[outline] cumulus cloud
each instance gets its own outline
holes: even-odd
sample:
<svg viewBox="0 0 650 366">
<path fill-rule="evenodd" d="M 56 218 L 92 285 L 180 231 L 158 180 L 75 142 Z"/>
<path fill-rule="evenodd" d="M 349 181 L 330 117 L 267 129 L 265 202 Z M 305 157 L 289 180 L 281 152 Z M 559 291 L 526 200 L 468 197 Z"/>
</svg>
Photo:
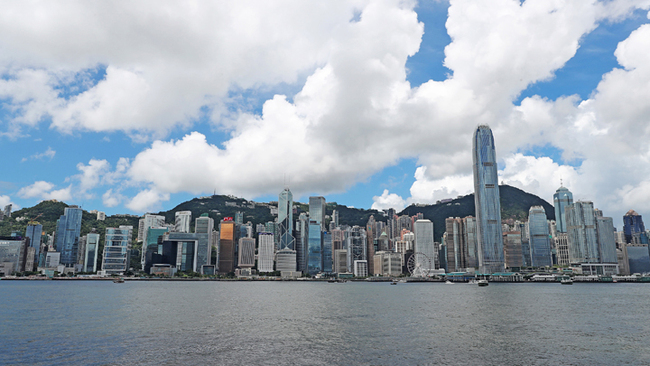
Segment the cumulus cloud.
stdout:
<svg viewBox="0 0 650 366">
<path fill-rule="evenodd" d="M 447 80 L 426 82 L 414 89 L 407 80 L 406 60 L 418 51 L 424 30 L 414 10 L 415 1 L 354 1 L 329 4 L 242 2 L 218 4 L 140 3 L 117 10 L 100 3 L 78 2 L 63 11 L 54 3 L 42 3 L 45 27 L 24 20 L 32 15 L 23 3 L 12 3 L 0 17 L 0 35 L 11 31 L 16 37 L 0 37 L 0 69 L 7 77 L 0 80 L 0 95 L 14 110 L 7 132 L 18 136 L 21 128 L 34 128 L 44 120 L 51 120 L 51 127 L 60 131 L 124 131 L 137 141 L 154 140 L 142 152 L 111 167 L 106 160 L 94 159 L 77 167 L 82 173 L 75 178 L 81 192 L 89 192 L 103 185 L 115 185 L 102 196 L 107 206 L 124 202 L 131 211 L 149 210 L 178 192 L 204 193 L 213 191 L 249 197 L 277 193 L 287 176 L 296 195 L 308 192 L 337 193 L 404 158 L 416 158 L 418 163 L 410 198 L 402 198 L 387 191 L 375 198 L 375 205 L 434 201 L 472 192 L 471 135 L 477 124 L 489 123 L 494 132 L 503 181 L 549 199 L 562 176 L 576 195 L 591 198 L 604 208 L 617 210 L 648 185 L 650 93 L 649 25 L 640 26 L 614 52 L 620 66 L 607 73 L 589 99 L 568 95 L 553 100 L 531 95 L 515 105 L 518 96 L 533 83 L 548 81 L 576 54 L 582 39 L 604 21 L 619 21 L 636 9 L 649 9 L 649 1 L 539 0 L 451 1 L 446 26 L 452 42 L 446 47 L 444 65 L 451 71 Z M 280 83 L 294 84 L 297 94 L 268 98 L 258 115 L 233 102 L 228 93 L 267 88 Z M 232 136 L 226 141 L 211 141 L 212 136 L 192 131 L 189 127 L 204 113 Z M 532 156 L 525 151 L 544 145 L 561 152 L 561 161 Z M 121 185 L 146 187 L 130 200 L 121 196 Z M 181 139 L 165 140 L 166 133 L 177 126 L 186 134 Z M 60 87 L 77 89 L 66 98 L 56 91 Z M 91 70 L 100 70 L 101 77 L 93 80 Z"/>
<path fill-rule="evenodd" d="M 373 202 L 372 209 L 380 210 L 393 208 L 398 211 L 404 210 L 407 202 L 398 195 L 394 193 L 390 193 L 386 188 L 380 196 L 373 196 Z"/>
<path fill-rule="evenodd" d="M 54 199 L 61 201 L 68 201 L 72 198 L 71 191 L 72 187 L 70 186 L 61 189 L 55 190 L 55 185 L 49 182 L 43 181 L 37 181 L 31 185 L 21 188 L 17 193 L 19 197 L 24 198 L 38 198 L 43 200 Z"/>
</svg>

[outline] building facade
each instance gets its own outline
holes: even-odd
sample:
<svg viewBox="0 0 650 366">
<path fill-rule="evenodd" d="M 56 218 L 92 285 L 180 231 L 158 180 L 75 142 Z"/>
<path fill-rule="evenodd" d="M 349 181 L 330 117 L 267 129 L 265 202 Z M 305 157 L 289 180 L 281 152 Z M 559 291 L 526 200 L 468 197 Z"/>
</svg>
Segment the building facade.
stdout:
<svg viewBox="0 0 650 366">
<path fill-rule="evenodd" d="M 118 228 L 106 228 L 105 239 L 105 243 L 103 257 L 102 269 L 106 275 L 119 275 L 123 274 L 128 270 L 133 228 L 132 226 L 121 226 Z"/>
<path fill-rule="evenodd" d="M 60 263 L 68 267 L 72 267 L 77 263 L 79 239 L 80 238 L 81 226 L 83 210 L 75 205 L 64 208 L 64 214 L 59 219 L 56 234 L 56 251 L 61 253 Z"/>
</svg>

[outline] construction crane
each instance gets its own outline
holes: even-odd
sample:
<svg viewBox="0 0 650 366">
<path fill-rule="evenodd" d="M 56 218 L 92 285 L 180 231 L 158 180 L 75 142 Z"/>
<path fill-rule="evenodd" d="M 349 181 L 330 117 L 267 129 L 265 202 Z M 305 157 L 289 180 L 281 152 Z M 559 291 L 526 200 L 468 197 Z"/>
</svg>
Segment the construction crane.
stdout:
<svg viewBox="0 0 650 366">
<path fill-rule="evenodd" d="M 38 214 L 36 217 L 35 217 L 31 219 L 28 223 L 30 225 L 36 225 L 41 224 L 35 220 L 39 218 L 39 217 L 43 215 L 43 213 Z"/>
</svg>

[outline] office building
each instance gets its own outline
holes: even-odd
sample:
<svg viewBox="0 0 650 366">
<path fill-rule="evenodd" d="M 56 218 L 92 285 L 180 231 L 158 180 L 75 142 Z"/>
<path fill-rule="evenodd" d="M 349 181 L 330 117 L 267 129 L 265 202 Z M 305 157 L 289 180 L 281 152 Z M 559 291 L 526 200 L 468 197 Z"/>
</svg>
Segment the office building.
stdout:
<svg viewBox="0 0 650 366">
<path fill-rule="evenodd" d="M 623 217 L 624 231 L 625 239 L 626 243 L 641 244 L 648 244 L 648 238 L 645 232 L 645 227 L 642 218 L 643 217 L 633 210 L 629 210 Z"/>
<path fill-rule="evenodd" d="M 93 273 L 97 271 L 97 266 L 100 234 L 95 232 L 97 231 L 93 228 L 90 234 L 89 232 L 86 236 L 85 252 L 83 266 L 83 272 Z"/>
<path fill-rule="evenodd" d="M 27 226 L 25 236 L 29 239 L 30 247 L 35 248 L 35 259 L 37 262 L 40 255 L 41 245 L 41 240 L 43 231 L 43 227 L 40 223 L 34 222 L 30 222 Z"/>
<path fill-rule="evenodd" d="M 141 255 L 141 260 L 142 268 L 146 267 L 145 266 L 145 260 L 146 252 L 144 243 L 150 244 L 151 242 L 147 237 L 148 229 L 153 227 L 158 228 L 165 227 L 165 217 L 160 215 L 145 214 L 143 218 L 139 220 L 138 235 L 138 241 L 143 241 L 143 249 Z"/>
<path fill-rule="evenodd" d="M 307 214 L 303 212 L 304 213 L 300 213 L 298 220 L 296 222 L 294 233 L 295 247 L 297 258 L 297 270 L 303 272 L 307 272 L 308 250 L 308 226 L 309 222 L 308 219 Z"/>
<path fill-rule="evenodd" d="M 369 258 L 374 258 L 375 250 L 375 245 L 374 240 L 376 239 L 376 235 L 375 235 L 377 228 L 376 222 L 373 215 L 371 215 L 366 225 L 367 243 L 367 247 L 366 251 Z M 368 267 L 369 273 L 374 274 L 374 260 L 369 260 L 368 263 Z"/>
<path fill-rule="evenodd" d="M 382 251 L 378 251 L 374 256 L 373 260 L 374 260 L 375 275 L 384 276 L 398 276 L 402 274 L 402 263 L 401 254 L 392 252 Z"/>
<path fill-rule="evenodd" d="M 333 272 L 333 251 L 332 238 L 332 234 L 328 232 L 323 232 L 323 272 L 328 273 Z"/>
<path fill-rule="evenodd" d="M 550 236 L 548 226 L 546 212 L 542 206 L 532 206 L 529 210 L 528 222 L 531 264 L 534 267 L 550 267 L 554 264 L 552 262 L 551 251 Z"/>
<path fill-rule="evenodd" d="M 288 248 L 280 249 L 276 254 L 276 271 L 283 272 L 296 272 L 296 251 Z"/>
<path fill-rule="evenodd" d="M 324 197 L 318 196 L 310 196 L 309 199 L 309 217 L 310 221 L 314 221 L 321 225 L 321 231 L 325 231 L 326 201 Z"/>
<path fill-rule="evenodd" d="M 613 225 L 613 219 L 610 217 L 596 216 L 596 225 L 597 237 L 599 253 L 600 263 L 617 263 L 616 245 L 615 238 L 615 229 Z"/>
<path fill-rule="evenodd" d="M 191 211 L 176 211 L 175 214 L 175 232 L 186 233 L 190 233 L 190 225 L 191 221 L 192 213 Z"/>
<path fill-rule="evenodd" d="M 132 226 L 121 226 L 118 228 L 106 228 L 104 249 L 103 254 L 103 258 L 102 269 L 106 275 L 120 275 L 125 273 L 129 267 L 129 261 L 133 228 Z"/>
<path fill-rule="evenodd" d="M 83 210 L 77 206 L 72 205 L 64 209 L 64 215 L 60 216 L 57 226 L 56 237 L 56 249 L 61 255 L 61 264 L 70 267 L 77 263 L 78 249 L 81 228 L 82 216 Z"/>
<path fill-rule="evenodd" d="M 225 217 L 220 224 L 220 237 L 219 250 L 218 269 L 220 274 L 227 274 L 235 271 L 235 244 L 238 238 L 237 239 L 236 225 L 231 217 Z"/>
<path fill-rule="evenodd" d="M 560 266 L 569 266 L 570 264 L 569 254 L 568 239 L 568 235 L 565 233 L 559 233 L 559 231 L 557 235 L 554 239 L 557 258 L 557 264 Z"/>
<path fill-rule="evenodd" d="M 239 268 L 253 268 L 255 265 L 255 239 L 251 238 L 239 238 L 238 263 Z"/>
<path fill-rule="evenodd" d="M 368 261 L 366 260 L 355 260 L 353 263 L 353 273 L 355 277 L 367 277 L 369 276 L 368 267 Z"/>
<path fill-rule="evenodd" d="M 523 264 L 523 260 L 521 240 L 521 232 L 503 232 L 504 254 L 504 258 L 506 267 L 511 270 L 519 271 Z"/>
<path fill-rule="evenodd" d="M 588 263 L 600 263 L 600 253 L 598 246 L 595 217 L 594 212 L 593 203 L 589 201 L 577 201 L 565 208 L 565 212 L 569 253 L 569 260 L 571 264 Z"/>
<path fill-rule="evenodd" d="M 348 272 L 347 269 L 347 250 L 345 249 L 336 249 L 334 252 L 334 267 L 333 272 L 338 273 L 344 273 Z"/>
<path fill-rule="evenodd" d="M 625 244 L 626 255 L 628 259 L 628 263 L 629 273 L 632 274 L 638 273 L 639 274 L 650 273 L 650 255 L 647 244 Z"/>
<path fill-rule="evenodd" d="M 347 243 L 346 247 L 348 251 L 348 271 L 352 273 L 353 269 L 354 261 L 359 260 L 364 260 L 368 261 L 367 252 L 367 234 L 364 228 L 356 225 L 346 230 L 346 243 Z"/>
<path fill-rule="evenodd" d="M 296 250 L 295 239 L 293 235 L 293 197 L 291 192 L 287 187 L 279 194 L 278 207 L 278 218 L 279 240 L 279 249 L 287 248 L 292 250 Z"/>
<path fill-rule="evenodd" d="M 199 217 L 195 219 L 195 233 L 198 239 L 197 246 L 197 255 L 196 268 L 198 272 L 204 265 L 211 265 L 212 249 L 214 226 L 214 221 L 206 212 Z"/>
<path fill-rule="evenodd" d="M 323 239 L 321 228 L 321 224 L 318 222 L 310 219 L 308 229 L 308 256 L 307 271 L 311 276 L 323 271 L 322 245 Z"/>
<path fill-rule="evenodd" d="M 262 273 L 273 272 L 274 270 L 275 244 L 274 246 L 274 234 L 266 232 L 259 232 L 258 235 L 258 241 L 259 245 L 258 252 L 258 272 Z"/>
<path fill-rule="evenodd" d="M 0 239 L 0 273 L 3 275 L 10 275 L 16 272 L 21 272 L 25 271 L 25 263 L 28 255 L 27 251 L 29 239 L 15 236 L 2 236 Z M 33 269 L 29 269 L 30 272 Z"/>
<path fill-rule="evenodd" d="M 479 265 L 479 271 L 484 274 L 502 272 L 505 268 L 502 236 L 501 219 L 500 196 L 498 183 L 497 164 L 494 140 L 491 129 L 486 125 L 480 125 L 475 131 L 473 138 L 473 167 L 475 208 L 477 227 L 477 241 Z"/>
<path fill-rule="evenodd" d="M 435 265 L 437 258 L 435 251 L 434 240 L 434 227 L 432 222 L 427 219 L 419 219 L 414 224 L 415 241 L 414 248 L 414 253 L 422 253 L 426 257 L 416 256 L 417 261 L 423 260 L 424 262 L 420 263 L 416 263 L 416 266 L 428 271 L 435 269 Z"/>
<path fill-rule="evenodd" d="M 565 187 L 562 186 L 558 188 L 553 196 L 556 221 L 556 228 L 557 232 L 562 233 L 566 233 L 567 231 L 565 212 L 566 207 L 573 204 L 573 197 L 571 192 Z"/>
</svg>

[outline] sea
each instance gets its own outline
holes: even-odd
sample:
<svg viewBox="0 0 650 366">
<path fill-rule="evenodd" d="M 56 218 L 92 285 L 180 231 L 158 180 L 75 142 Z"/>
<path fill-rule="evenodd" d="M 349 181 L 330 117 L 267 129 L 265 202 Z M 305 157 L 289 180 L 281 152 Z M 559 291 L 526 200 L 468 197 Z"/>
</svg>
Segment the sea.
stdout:
<svg viewBox="0 0 650 366">
<path fill-rule="evenodd" d="M 650 365 L 650 284 L 624 283 L 576 283 L 568 287 L 557 283 L 492 283 L 487 287 L 458 283 L 452 285 L 441 283 L 367 283 L 203 281 L 199 282 L 133 281 L 117 284 L 107 281 L 4 281 L 0 282 L 0 365 Z"/>
</svg>

